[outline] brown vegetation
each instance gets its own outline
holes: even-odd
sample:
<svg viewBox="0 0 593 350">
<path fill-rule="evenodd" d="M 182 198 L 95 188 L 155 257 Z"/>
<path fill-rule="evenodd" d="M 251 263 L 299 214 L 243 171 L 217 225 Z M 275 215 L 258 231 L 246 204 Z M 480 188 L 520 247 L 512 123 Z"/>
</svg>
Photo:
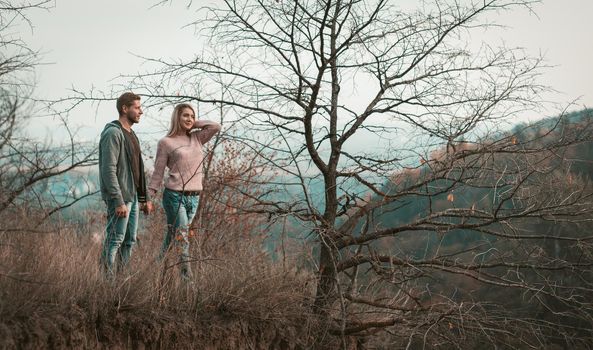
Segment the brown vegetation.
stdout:
<svg viewBox="0 0 593 350">
<path fill-rule="evenodd" d="M 132 83 L 156 104 L 192 100 L 220 109 L 221 118 L 232 115 L 227 136 L 242 146 L 226 150 L 228 162 L 205 167 L 219 172 L 208 178 L 192 245 L 196 275 L 194 285 L 180 285 L 173 256 L 161 263 L 155 261 L 163 225 L 162 212 L 150 220 L 130 270 L 122 272 L 112 284 L 103 280 L 96 267 L 97 248 L 87 236 L 59 226 L 37 234 L 20 233 L 1 236 L 1 330 L 8 347 L 61 346 L 262 348 L 348 347 L 371 337 L 375 348 L 591 348 L 593 311 L 591 226 L 593 191 L 583 172 L 573 172 L 583 159 L 572 159 L 574 148 L 589 147 L 593 136 L 592 117 L 584 115 L 576 128 L 564 113 L 555 122 L 506 133 L 502 125 L 513 123 L 519 112 L 538 108 L 540 58 L 525 57 L 519 49 L 485 47 L 473 50 L 461 44 L 469 31 L 490 26 L 483 16 L 522 6 L 530 8 L 537 0 L 469 2 L 441 1 L 406 12 L 394 1 L 324 1 L 263 3 L 258 1 L 236 0 L 208 10 L 208 20 L 203 22 L 213 48 L 188 62 L 155 60 L 163 69 L 136 76 Z M 281 264 L 262 250 L 264 223 L 295 225 L 302 241 L 314 238 L 316 261 L 308 261 L 314 272 L 298 270 L 304 252 L 281 249 Z M 367 80 L 374 88 L 361 106 L 348 103 L 354 99 L 346 86 Z M 381 148 L 358 147 L 355 134 L 385 143 Z M 267 174 L 274 174 L 274 181 L 263 187 Z M 23 207 L 10 200 L 15 213 Z M 73 163 L 88 159 L 72 155 Z M 94 99 L 81 95 L 79 102 Z"/>
<path fill-rule="evenodd" d="M 480 48 L 469 44 L 493 23 L 493 16 L 521 7 L 530 8 L 538 2 L 531 0 L 447 1 L 421 2 L 416 6 L 402 6 L 397 0 L 274 2 L 232 0 L 204 9 L 206 20 L 195 21 L 199 32 L 211 44 L 189 60 L 156 58 L 149 60 L 160 68 L 134 76 L 132 82 L 156 104 L 191 100 L 224 112 L 236 141 L 259 156 L 256 160 L 279 175 L 268 188 L 281 195 L 254 197 L 251 211 L 267 213 L 271 220 L 298 222 L 302 239 L 315 240 L 316 301 L 313 309 L 321 323 L 329 323 L 333 334 L 363 337 L 386 331 L 391 347 L 478 348 L 487 343 L 503 348 L 542 347 L 555 342 L 572 348 L 591 344 L 592 287 L 589 283 L 592 261 L 586 226 L 591 217 L 592 189 L 586 182 L 571 180 L 564 186 L 574 164 L 565 154 L 570 148 L 591 143 L 593 128 L 590 117 L 582 118 L 580 128 L 565 128 L 571 121 L 565 113 L 551 123 L 509 131 L 523 111 L 540 111 L 540 94 L 548 89 L 537 81 L 543 67 L 542 57 L 530 57 L 518 48 L 481 43 Z M 494 293 L 460 293 L 458 286 Z M 572 254 L 558 254 L 550 246 Z"/>
<path fill-rule="evenodd" d="M 193 252 L 196 256 L 195 280 L 190 284 L 182 284 L 177 276 L 177 269 L 169 265 L 157 262 L 156 255 L 161 243 L 161 218 L 156 217 L 143 230 L 129 270 L 120 273 L 114 282 L 107 281 L 98 270 L 99 243 L 90 231 L 102 228 L 101 223 L 82 232 L 71 229 L 50 228 L 46 233 L 3 233 L 0 239 L 0 292 L 0 336 L 2 348 L 141 348 L 145 347 L 180 348 L 242 349 L 248 344 L 253 349 L 284 348 L 308 348 L 312 341 L 311 335 L 318 329 L 309 317 L 307 304 L 312 293 L 309 283 L 312 276 L 298 270 L 294 264 L 284 265 L 272 261 L 260 248 L 258 240 L 243 236 L 240 240 L 229 240 L 224 250 L 211 246 L 209 251 L 198 252 L 196 243 Z"/>
</svg>

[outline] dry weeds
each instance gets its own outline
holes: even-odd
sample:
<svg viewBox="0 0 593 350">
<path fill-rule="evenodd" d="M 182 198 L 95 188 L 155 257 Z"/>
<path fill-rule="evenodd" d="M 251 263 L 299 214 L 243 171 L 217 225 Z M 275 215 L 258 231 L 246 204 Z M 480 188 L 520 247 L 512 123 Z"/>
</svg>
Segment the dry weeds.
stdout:
<svg viewBox="0 0 593 350">
<path fill-rule="evenodd" d="M 275 262 L 262 248 L 262 236 L 242 234 L 239 240 L 236 232 L 198 232 L 192 243 L 192 253 L 194 277 L 190 284 L 180 281 L 174 255 L 162 261 L 156 260 L 163 233 L 162 214 L 144 221 L 130 267 L 119 273 L 114 281 L 107 280 L 98 269 L 103 224 L 100 220 L 86 227 L 70 228 L 63 226 L 48 228 L 45 233 L 21 232 L 0 232 L 0 348 L 91 348 L 106 347 L 137 348 L 150 347 L 254 349 L 263 348 L 309 348 L 318 329 L 310 314 L 311 282 L 314 276 L 299 270 L 297 260 Z"/>
</svg>

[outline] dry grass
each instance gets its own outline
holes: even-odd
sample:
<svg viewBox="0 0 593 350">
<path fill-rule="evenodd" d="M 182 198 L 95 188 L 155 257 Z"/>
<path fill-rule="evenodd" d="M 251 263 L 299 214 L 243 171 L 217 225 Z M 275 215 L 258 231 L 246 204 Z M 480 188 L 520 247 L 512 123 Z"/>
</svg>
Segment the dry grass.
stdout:
<svg viewBox="0 0 593 350">
<path fill-rule="evenodd" d="M 311 345 L 314 330 L 318 330 L 310 314 L 311 282 L 313 276 L 296 268 L 296 262 L 274 262 L 262 248 L 262 239 L 251 234 L 235 240 L 237 232 L 211 233 L 215 238 L 227 236 L 228 240 L 206 239 L 203 233 L 197 235 L 193 242 L 192 251 L 194 278 L 189 284 L 180 280 L 173 255 L 161 262 L 156 259 L 162 236 L 164 220 L 158 215 L 145 221 L 129 269 L 120 273 L 114 281 L 107 281 L 98 269 L 102 222 L 78 229 L 59 227 L 47 229 L 47 233 L 13 232 L 0 234 L 0 335 L 6 348 L 47 346 L 95 348 L 99 344 L 125 347 L 146 344 L 161 346 L 180 344 L 217 348 L 222 343 L 228 348 L 241 348 L 241 339 L 253 342 L 252 348 L 294 348 L 306 348 Z"/>
</svg>

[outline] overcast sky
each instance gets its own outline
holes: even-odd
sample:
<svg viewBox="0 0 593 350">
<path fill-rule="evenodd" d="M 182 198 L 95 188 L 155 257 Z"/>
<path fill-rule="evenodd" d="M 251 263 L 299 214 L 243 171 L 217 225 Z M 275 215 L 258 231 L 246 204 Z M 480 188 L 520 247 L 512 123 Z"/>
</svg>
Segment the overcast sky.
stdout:
<svg viewBox="0 0 593 350">
<path fill-rule="evenodd" d="M 34 26 L 33 30 L 24 26 L 21 34 L 29 46 L 42 52 L 42 61 L 47 63 L 37 68 L 37 96 L 44 98 L 58 98 L 69 94 L 68 88 L 75 87 L 80 90 L 98 89 L 108 91 L 115 78 L 121 74 L 132 74 L 142 69 L 142 60 L 133 55 L 168 58 L 187 57 L 200 49 L 192 28 L 185 25 L 197 19 L 196 8 L 206 2 L 193 0 L 194 6 L 190 9 L 186 8 L 188 0 L 180 0 L 164 6 L 151 7 L 157 0 L 103 0 L 99 1 L 57 0 L 54 8 L 47 11 L 33 11 L 29 16 Z M 544 54 L 548 64 L 555 66 L 545 72 L 541 82 L 557 89 L 560 93 L 548 97 L 556 102 L 565 103 L 581 98 L 573 109 L 593 106 L 593 26 L 589 24 L 593 8 L 593 0 L 545 0 L 535 8 L 536 16 L 524 10 L 506 13 L 496 21 L 510 27 L 506 30 L 490 32 L 486 40 L 495 43 L 504 40 L 508 46 L 520 46 L 526 48 L 532 55 Z M 108 105 L 96 110 L 87 105 L 79 109 L 70 118 L 80 126 L 80 135 L 87 139 L 93 139 L 107 122 L 116 118 L 115 106 Z M 45 133 L 49 129 L 46 122 L 39 122 L 32 125 L 33 134 Z M 148 115 L 148 119 L 170 118 L 166 115 L 160 116 Z"/>
</svg>

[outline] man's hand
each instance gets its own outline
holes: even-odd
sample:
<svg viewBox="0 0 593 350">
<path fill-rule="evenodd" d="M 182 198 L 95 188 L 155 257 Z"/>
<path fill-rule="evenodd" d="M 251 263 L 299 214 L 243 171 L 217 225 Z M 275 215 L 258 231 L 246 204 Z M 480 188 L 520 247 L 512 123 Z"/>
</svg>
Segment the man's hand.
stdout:
<svg viewBox="0 0 593 350">
<path fill-rule="evenodd" d="M 141 210 L 147 215 L 151 214 L 154 210 L 154 206 L 151 201 L 145 202 L 142 206 Z"/>
<path fill-rule="evenodd" d="M 115 208 L 115 216 L 120 217 L 126 217 L 128 213 L 128 209 L 126 205 L 124 204 L 121 205 Z"/>
</svg>

